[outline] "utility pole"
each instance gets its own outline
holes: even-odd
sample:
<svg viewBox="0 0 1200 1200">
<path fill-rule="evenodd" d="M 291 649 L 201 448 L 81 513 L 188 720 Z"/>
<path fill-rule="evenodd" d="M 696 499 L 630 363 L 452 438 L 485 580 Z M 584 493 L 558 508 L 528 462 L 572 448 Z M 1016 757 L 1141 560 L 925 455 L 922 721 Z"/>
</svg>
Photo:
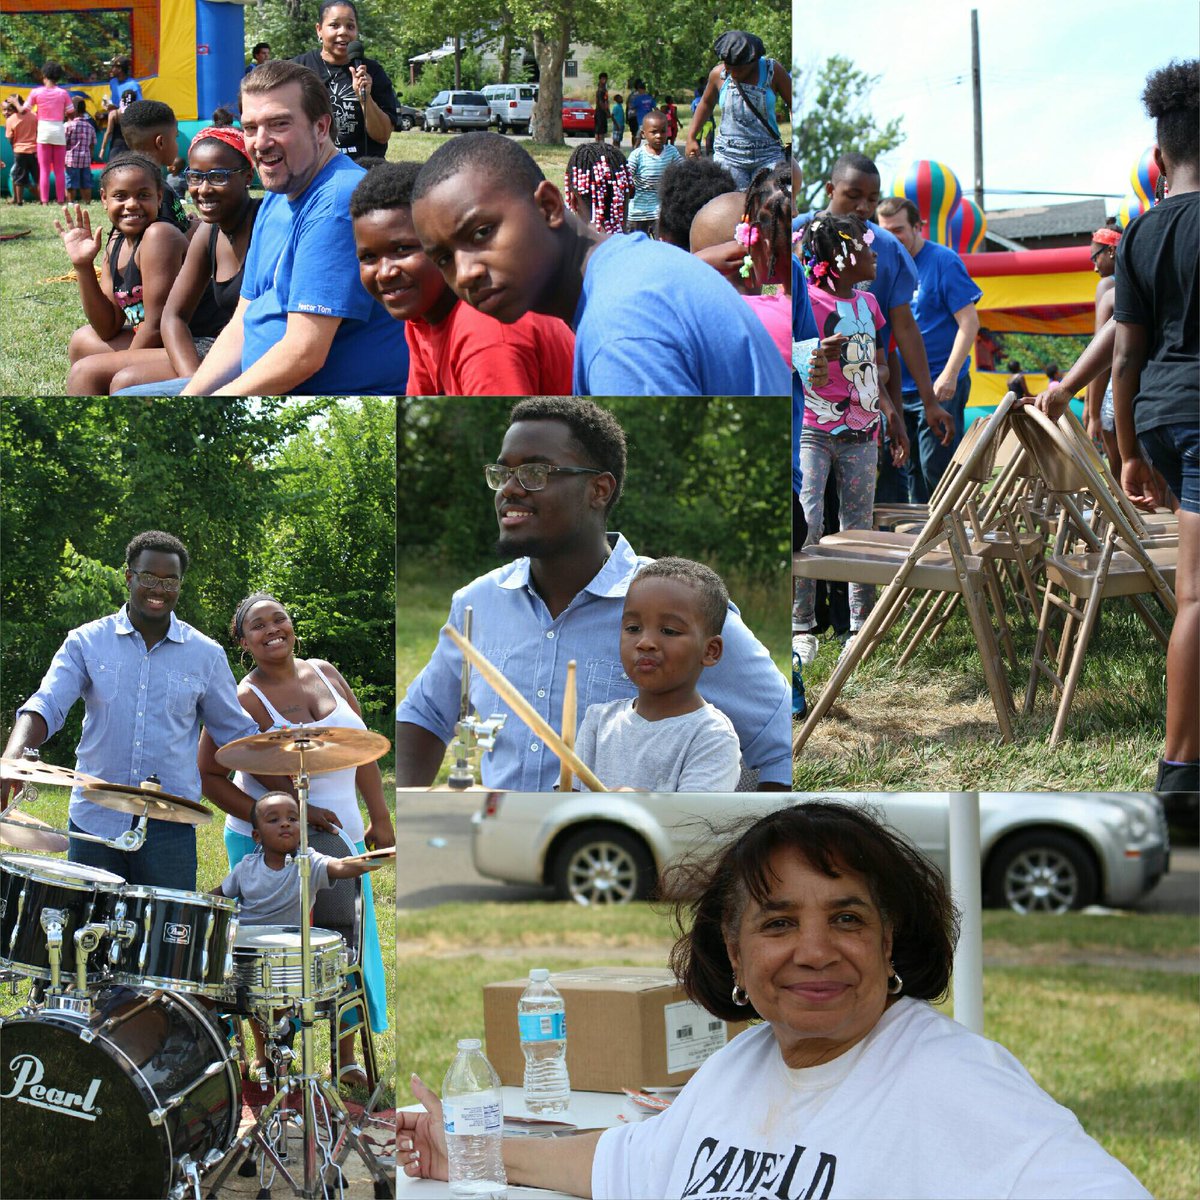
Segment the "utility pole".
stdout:
<svg viewBox="0 0 1200 1200">
<path fill-rule="evenodd" d="M 980 211 L 984 210 L 981 81 L 979 45 L 978 9 L 971 9 L 972 68 L 973 115 L 974 121 L 974 200 Z"/>
<path fill-rule="evenodd" d="M 456 32 L 454 36 L 454 85 L 455 89 L 461 89 L 461 42 L 459 34 Z"/>
</svg>

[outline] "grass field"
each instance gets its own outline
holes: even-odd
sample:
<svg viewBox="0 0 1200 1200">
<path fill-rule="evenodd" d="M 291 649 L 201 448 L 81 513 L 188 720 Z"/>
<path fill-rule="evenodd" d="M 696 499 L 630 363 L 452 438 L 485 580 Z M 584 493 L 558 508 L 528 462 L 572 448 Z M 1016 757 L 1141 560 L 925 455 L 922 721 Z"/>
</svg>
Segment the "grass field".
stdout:
<svg viewBox="0 0 1200 1200">
<path fill-rule="evenodd" d="M 904 622 L 852 676 L 827 717 L 818 726 L 795 765 L 794 784 L 798 792 L 848 787 L 869 790 L 1152 790 L 1164 732 L 1165 654 L 1126 602 L 1107 602 L 1089 650 L 1064 739 L 1054 748 L 1047 743 L 1056 712 L 1044 683 L 1031 717 L 1014 717 L 1015 742 L 1002 744 L 970 626 L 960 608 L 937 643 L 924 647 L 899 671 L 894 638 Z M 1034 643 L 1034 629 L 1009 612 L 1018 663 L 1008 676 L 1018 708 L 1023 700 Z M 840 645 L 832 636 L 824 640 L 817 660 L 804 671 L 810 706 L 835 667 Z"/>
<path fill-rule="evenodd" d="M 395 933 L 395 868 L 390 865 L 371 874 L 379 936 L 389 998 L 396 994 L 395 957 L 390 951 Z M 219 812 L 210 823 L 197 829 L 197 891 L 212 892 L 229 871 L 223 839 L 224 820 Z M 395 1070 L 394 1030 L 374 1034 L 375 1049 L 381 1079 L 386 1083 L 379 1107 L 388 1108 L 393 1102 Z M 66 828 L 68 793 L 62 789 L 46 788 L 27 811 L 57 828 Z M 315 1033 L 317 1063 L 323 1065 L 329 1061 L 328 1022 L 318 1021 Z M 0 1013 L 11 1013 L 28 993 L 28 984 L 18 984 L 16 999 L 6 991 L 0 998 Z M 390 775 L 384 775 L 385 796 L 394 793 L 394 778 Z M 359 1089 L 348 1093 L 358 1101 L 365 1102 L 368 1097 Z"/>
<path fill-rule="evenodd" d="M 1090 1134 L 1123 1161 L 1159 1200 L 1190 1200 L 1200 1192 L 1200 1145 L 1194 1135 L 1200 1118 L 1200 1039 L 1196 976 L 1146 968 L 1146 956 L 1195 965 L 1199 946 L 1194 918 L 1141 915 L 1124 920 L 1082 916 L 1024 918 L 1008 913 L 984 913 L 985 955 L 1018 953 L 1025 962 L 1046 961 L 1050 965 L 985 968 L 985 1033 L 1013 1051 L 1043 1088 L 1074 1111 Z M 664 966 L 672 937 L 666 917 L 646 903 L 594 911 L 563 903 L 488 905 L 455 904 L 398 913 L 399 980 L 405 998 L 398 1008 L 396 1038 L 403 1104 L 408 1074 L 415 1070 L 436 1091 L 453 1056 L 456 1037 L 483 1036 L 482 987 L 489 982 L 521 976 L 536 965 L 556 970 L 596 965 Z M 1054 966 L 1063 947 L 1131 958 L 1130 967 Z"/>
<path fill-rule="evenodd" d="M 70 273 L 72 269 L 53 225 L 61 216 L 60 208 L 27 203 L 19 209 L 4 203 L 0 235 L 29 230 L 28 236 L 0 242 L 0 344 L 6 348 L 0 359 L 0 395 L 61 395 L 67 375 L 67 346 L 73 330 L 84 322 L 78 287 Z M 411 132 L 394 134 L 389 143 L 388 158 L 394 161 L 425 161 L 450 135 Z M 577 141 L 567 146 L 541 146 L 523 137 L 521 141 L 553 183 L 562 187 L 565 165 Z M 106 220 L 97 195 L 90 207 L 92 220 L 103 224 Z M 786 144 L 790 137 L 790 128 L 781 129 Z M 398 391 L 403 391 L 403 380 L 399 380 Z"/>
</svg>

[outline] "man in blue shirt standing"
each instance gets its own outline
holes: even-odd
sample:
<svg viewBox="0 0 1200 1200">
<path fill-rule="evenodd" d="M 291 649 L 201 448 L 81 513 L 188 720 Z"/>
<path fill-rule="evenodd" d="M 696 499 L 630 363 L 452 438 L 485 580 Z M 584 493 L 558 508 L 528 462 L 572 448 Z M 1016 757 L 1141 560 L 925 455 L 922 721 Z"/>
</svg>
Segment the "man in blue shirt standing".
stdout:
<svg viewBox="0 0 1200 1200">
<path fill-rule="evenodd" d="M 386 394 L 403 389 L 409 369 L 403 322 L 393 320 L 361 285 L 348 201 L 364 170 L 339 152 L 330 135 L 332 115 L 327 89 L 312 70 L 286 60 L 270 59 L 242 78 L 241 117 L 247 145 L 267 195 L 259 212 L 244 269 L 241 297 L 236 311 L 185 388 L 184 394 Z M 173 391 L 155 383 L 154 395 Z"/>
<path fill-rule="evenodd" d="M 911 501 L 924 504 L 942 477 L 964 431 L 964 414 L 970 391 L 970 353 L 980 326 L 976 306 L 982 294 L 953 250 L 927 240 L 921 235 L 922 222 L 916 206 L 906 198 L 890 197 L 879 203 L 878 214 L 880 224 L 900 241 L 916 266 L 920 284 L 912 302 L 912 311 L 921 334 L 937 401 L 948 409 L 954 421 L 954 436 L 949 443 L 941 443 L 924 419 L 917 385 L 901 351 L 902 397 L 910 441 L 920 451 L 911 455 L 909 472 Z"/>
<path fill-rule="evenodd" d="M 36 691 L 20 708 L 3 756 L 19 757 L 24 749 L 38 747 L 61 728 L 72 705 L 82 696 L 86 707 L 75 769 L 111 784 L 138 786 L 154 774 L 165 792 L 195 801 L 202 799 L 197 752 L 201 723 L 219 745 L 258 733 L 258 726 L 238 703 L 234 678 L 222 648 L 173 614 L 189 559 L 183 542 L 160 530 L 140 533 L 127 546 L 125 576 L 130 598 L 121 611 L 70 631 Z M 195 826 L 149 819 L 145 844 L 138 851 L 123 851 L 95 842 L 72 839 L 68 860 L 111 871 L 132 883 L 195 890 L 197 865 Z M 69 808 L 70 830 L 113 841 L 132 828 L 135 818 L 85 800 L 74 788 Z"/>
<path fill-rule="evenodd" d="M 619 497 L 625 470 L 625 434 L 611 413 L 579 397 L 526 399 L 515 405 L 497 463 L 487 469 L 488 483 L 494 489 L 499 535 L 497 550 L 514 561 L 473 581 L 453 596 L 448 623 L 461 631 L 465 606 L 473 607 L 472 642 L 555 729 L 561 729 L 567 662 L 578 662 L 579 717 L 588 706 L 638 694 L 620 662 L 619 644 L 624 597 L 634 573 L 649 559 L 638 556 L 623 535 L 607 533 L 607 516 Z M 722 635 L 725 647 L 720 662 L 705 671 L 700 687 L 704 698 L 728 716 L 738 734 L 744 766 L 758 771 L 760 790 L 788 790 L 791 783 L 789 689 L 785 679 L 731 604 Z M 462 657 L 444 631 L 430 660 L 409 687 L 396 715 L 396 777 L 398 786 L 428 786 L 436 776 L 460 713 Z M 477 671 L 471 673 L 470 701 L 476 714 L 510 713 L 493 749 L 481 759 L 482 784 L 489 789 L 551 791 L 560 770 L 553 753 L 517 718 Z"/>
</svg>

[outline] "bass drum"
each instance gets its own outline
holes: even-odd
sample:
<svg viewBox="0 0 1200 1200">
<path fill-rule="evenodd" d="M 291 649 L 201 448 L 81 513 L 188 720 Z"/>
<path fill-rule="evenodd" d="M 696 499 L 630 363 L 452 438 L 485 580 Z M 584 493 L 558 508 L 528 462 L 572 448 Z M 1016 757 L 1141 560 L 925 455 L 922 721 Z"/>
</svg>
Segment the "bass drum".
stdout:
<svg viewBox="0 0 1200 1200">
<path fill-rule="evenodd" d="M 17 1017 L 0 1024 L 0 1120 L 5 1144 L 0 1166 L 0 1196 L 50 1198 L 165 1197 L 181 1179 L 184 1160 L 202 1162 L 209 1151 L 225 1152 L 235 1140 L 240 1114 L 240 1087 L 229 1049 L 208 1014 L 185 996 L 169 993 L 140 994 L 124 987 L 96 992 L 90 1020 L 52 1011 Z"/>
</svg>

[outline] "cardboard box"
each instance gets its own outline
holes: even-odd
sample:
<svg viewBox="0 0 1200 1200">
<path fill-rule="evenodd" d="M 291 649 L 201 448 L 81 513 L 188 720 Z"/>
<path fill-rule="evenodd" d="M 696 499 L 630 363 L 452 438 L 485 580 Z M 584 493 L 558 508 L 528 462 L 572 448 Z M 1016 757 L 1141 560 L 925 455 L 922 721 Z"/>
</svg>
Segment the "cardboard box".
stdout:
<svg viewBox="0 0 1200 1200">
<path fill-rule="evenodd" d="M 624 1086 L 634 1088 L 682 1085 L 707 1057 L 747 1026 L 745 1022 L 730 1024 L 710 1015 L 689 1000 L 668 969 L 601 966 L 554 973 L 549 977 L 564 999 L 567 1028 L 567 1063 L 572 1089 L 619 1093 Z M 522 1086 L 524 1063 L 518 1034 L 517 1005 L 528 981 L 526 977 L 488 984 L 483 988 L 486 1054 L 505 1085 Z"/>
</svg>

